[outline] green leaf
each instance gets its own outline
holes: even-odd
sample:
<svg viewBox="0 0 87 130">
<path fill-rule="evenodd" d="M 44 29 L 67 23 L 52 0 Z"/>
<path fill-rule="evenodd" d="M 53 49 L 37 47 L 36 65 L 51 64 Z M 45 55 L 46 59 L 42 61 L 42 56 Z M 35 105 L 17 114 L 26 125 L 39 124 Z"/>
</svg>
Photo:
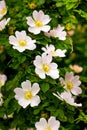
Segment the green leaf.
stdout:
<svg viewBox="0 0 87 130">
<path fill-rule="evenodd" d="M 79 4 L 78 0 L 67 0 L 65 1 L 66 7 L 66 9 L 69 10 L 73 8 L 76 8 Z"/>
<path fill-rule="evenodd" d="M 76 11 L 79 15 L 87 20 L 87 13 L 82 10 L 75 10 L 75 13 Z"/>
<path fill-rule="evenodd" d="M 47 83 L 43 83 L 39 86 L 41 86 L 41 89 L 44 93 L 48 91 L 49 89 L 49 84 Z"/>
</svg>

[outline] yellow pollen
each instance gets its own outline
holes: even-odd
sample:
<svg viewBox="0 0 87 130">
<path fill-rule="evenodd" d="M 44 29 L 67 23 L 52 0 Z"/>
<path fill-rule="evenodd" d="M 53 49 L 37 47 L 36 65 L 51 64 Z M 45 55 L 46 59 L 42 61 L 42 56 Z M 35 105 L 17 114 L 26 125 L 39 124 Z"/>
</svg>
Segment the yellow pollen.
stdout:
<svg viewBox="0 0 87 130">
<path fill-rule="evenodd" d="M 43 23 L 42 22 L 37 20 L 38 21 L 35 21 L 36 26 L 38 27 L 42 27 L 43 25 Z"/>
<path fill-rule="evenodd" d="M 27 91 L 25 94 L 25 97 L 27 100 L 32 98 L 32 92 L 31 91 Z"/>
<path fill-rule="evenodd" d="M 32 3 L 29 4 L 30 9 L 32 9 L 36 8 L 36 4 L 32 2 Z"/>
<path fill-rule="evenodd" d="M 49 127 L 45 128 L 45 130 L 52 130 L 50 129 L 52 128 Z"/>
<path fill-rule="evenodd" d="M 3 84 L 2 81 L 0 81 L 0 88 Z"/>
<path fill-rule="evenodd" d="M 24 40 L 20 40 L 19 42 L 20 46 L 25 46 L 26 45 L 26 41 Z"/>
<path fill-rule="evenodd" d="M 4 8 L 1 10 L 1 14 L 4 15 L 6 12 L 7 10 L 8 9 Z"/>
<path fill-rule="evenodd" d="M 73 85 L 69 80 L 66 84 L 68 89 L 71 90 L 73 87 Z"/>
<path fill-rule="evenodd" d="M 50 54 L 55 54 L 55 51 L 50 51 Z"/>
<path fill-rule="evenodd" d="M 43 70 L 46 72 L 48 72 L 50 68 L 49 67 L 48 65 L 44 64 L 43 65 Z"/>
</svg>

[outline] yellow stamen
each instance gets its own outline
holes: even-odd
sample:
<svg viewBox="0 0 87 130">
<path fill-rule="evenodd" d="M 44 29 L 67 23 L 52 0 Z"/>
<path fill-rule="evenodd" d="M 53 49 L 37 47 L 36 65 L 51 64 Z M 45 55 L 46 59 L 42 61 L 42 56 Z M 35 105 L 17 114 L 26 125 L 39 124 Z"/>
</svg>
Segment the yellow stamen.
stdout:
<svg viewBox="0 0 87 130">
<path fill-rule="evenodd" d="M 44 64 L 43 65 L 43 70 L 46 72 L 48 72 L 50 68 L 48 65 Z"/>
<path fill-rule="evenodd" d="M 19 42 L 20 46 L 26 46 L 26 41 L 24 40 L 20 40 Z"/>
<path fill-rule="evenodd" d="M 1 14 L 4 15 L 6 12 L 7 10 L 8 9 L 4 8 L 1 10 Z"/>
<path fill-rule="evenodd" d="M 0 87 L 3 86 L 3 82 L 1 80 L 0 83 Z"/>
<path fill-rule="evenodd" d="M 69 80 L 66 84 L 68 89 L 71 90 L 73 87 L 73 85 Z"/>
<path fill-rule="evenodd" d="M 36 4 L 33 2 L 29 4 L 30 9 L 32 9 L 36 8 Z"/>
<path fill-rule="evenodd" d="M 55 51 L 49 51 L 51 52 L 49 53 L 54 55 L 55 53 Z"/>
<path fill-rule="evenodd" d="M 43 23 L 42 22 L 37 20 L 38 21 L 35 21 L 36 26 L 38 27 L 42 27 L 43 25 Z"/>
<path fill-rule="evenodd" d="M 52 130 L 50 129 L 52 128 L 49 127 L 45 128 L 45 130 Z"/>
<path fill-rule="evenodd" d="M 32 92 L 31 91 L 27 91 L 25 94 L 25 97 L 27 100 L 32 98 Z"/>
</svg>

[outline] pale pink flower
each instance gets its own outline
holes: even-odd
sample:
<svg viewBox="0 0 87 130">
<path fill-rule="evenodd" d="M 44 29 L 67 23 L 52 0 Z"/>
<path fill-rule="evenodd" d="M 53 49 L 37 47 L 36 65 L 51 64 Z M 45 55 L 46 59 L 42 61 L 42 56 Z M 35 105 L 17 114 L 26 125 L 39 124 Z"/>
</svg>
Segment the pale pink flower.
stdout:
<svg viewBox="0 0 87 130">
<path fill-rule="evenodd" d="M 75 104 L 74 98 L 70 92 L 65 91 L 60 94 L 58 91 L 57 94 L 55 93 L 52 94 L 57 97 L 59 99 L 66 102 L 67 103 L 73 106 L 76 106 L 81 107 L 83 105 L 81 103 L 77 104 L 76 102 Z"/>
<path fill-rule="evenodd" d="M 9 17 L 6 21 L 5 17 L 4 19 L 0 21 L 0 31 L 2 31 L 9 22 L 10 20 L 10 19 Z"/>
<path fill-rule="evenodd" d="M 82 72 L 83 68 L 80 66 L 76 64 L 74 65 L 70 65 L 70 68 L 76 72 L 77 73 L 78 73 Z"/>
<path fill-rule="evenodd" d="M 16 49 L 20 52 L 22 52 L 26 50 L 26 49 L 29 50 L 33 50 L 37 47 L 36 46 L 34 43 L 36 42 L 36 40 L 32 40 L 31 37 L 27 36 L 26 32 L 24 31 L 18 32 L 20 31 L 16 31 L 15 34 L 15 36 L 12 36 L 14 35 L 9 36 L 9 40 L 10 44 L 12 44 L 14 49 Z"/>
<path fill-rule="evenodd" d="M 2 18 L 7 12 L 6 4 L 4 0 L 0 1 L 0 19 L 2 19 Z"/>
<path fill-rule="evenodd" d="M 63 27 L 60 25 L 56 26 L 58 27 L 53 28 L 53 30 L 50 30 L 50 32 L 45 33 L 46 36 L 51 37 L 56 37 L 54 38 L 58 37 L 60 41 L 61 40 L 66 40 L 66 34 L 67 34 L 65 30 L 64 32 L 64 27 Z"/>
<path fill-rule="evenodd" d="M 80 79 L 79 81 L 79 76 L 76 75 L 75 77 L 73 72 L 67 72 L 66 71 L 65 78 L 64 80 L 61 76 L 60 78 L 61 79 L 59 79 L 61 84 L 63 85 L 64 89 L 70 92 L 74 95 L 77 95 L 82 93 L 82 89 L 79 87 L 81 83 Z"/>
<path fill-rule="evenodd" d="M 48 120 L 47 122 L 45 118 L 40 118 L 40 121 L 35 123 L 36 130 L 58 130 L 60 126 L 60 122 L 58 120 L 57 121 L 55 117 L 51 116 Z"/>
<path fill-rule="evenodd" d="M 4 74 L 0 74 L 0 89 L 3 85 L 4 86 L 5 83 L 7 79 L 7 76 Z"/>
<path fill-rule="evenodd" d="M 25 108 L 30 104 L 31 107 L 38 106 L 38 105 L 40 102 L 40 98 L 37 94 L 40 90 L 39 84 L 38 83 L 34 83 L 31 88 L 31 82 L 28 80 L 25 81 L 21 83 L 22 88 L 15 88 L 14 91 L 16 95 L 15 94 L 15 98 L 18 100 L 18 104 L 22 106 L 24 108 Z"/>
<path fill-rule="evenodd" d="M 46 48 L 44 47 L 42 47 L 42 50 L 45 52 L 42 54 L 48 54 L 54 57 L 58 56 L 59 57 L 65 57 L 65 54 L 66 50 L 62 50 L 60 49 L 55 50 L 55 46 L 51 44 L 49 46 L 47 43 Z"/>
<path fill-rule="evenodd" d="M 57 68 L 58 66 L 56 63 L 52 62 L 52 56 L 51 55 L 47 55 L 43 54 L 42 56 L 38 56 L 40 55 L 36 56 L 36 57 L 34 61 L 34 64 L 36 68 L 35 69 L 36 74 L 38 74 L 38 75 L 41 79 L 45 79 L 47 74 L 49 76 L 54 79 L 60 78 L 59 77 L 59 72 Z"/>
<path fill-rule="evenodd" d="M 49 15 L 45 15 L 43 11 L 42 10 L 38 11 L 34 10 L 33 13 L 33 17 L 34 18 L 30 17 L 25 18 L 27 19 L 27 23 L 29 26 L 28 31 L 35 34 L 39 34 L 41 31 L 46 32 L 48 32 L 50 30 L 50 26 L 46 24 L 48 24 L 50 22 L 51 18 L 50 19 Z"/>
</svg>

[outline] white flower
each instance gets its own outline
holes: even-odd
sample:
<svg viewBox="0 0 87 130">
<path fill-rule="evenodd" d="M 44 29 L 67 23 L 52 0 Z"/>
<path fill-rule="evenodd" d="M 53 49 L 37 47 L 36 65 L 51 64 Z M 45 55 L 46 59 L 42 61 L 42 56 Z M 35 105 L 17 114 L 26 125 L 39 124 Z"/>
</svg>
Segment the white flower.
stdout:
<svg viewBox="0 0 87 130">
<path fill-rule="evenodd" d="M 58 66 L 56 63 L 52 62 L 52 56 L 51 55 L 47 55 L 43 54 L 42 56 L 38 56 L 40 55 L 36 56 L 36 57 L 34 61 L 34 64 L 36 68 L 35 69 L 36 74 L 38 74 L 41 79 L 47 78 L 46 77 L 46 75 L 50 76 L 51 78 L 55 79 L 59 78 L 59 72 L 57 68 Z"/>
<path fill-rule="evenodd" d="M 2 31 L 9 22 L 10 20 L 10 18 L 6 19 L 8 20 L 5 19 L 1 20 L 0 23 L 0 31 Z"/>
<path fill-rule="evenodd" d="M 42 47 L 42 49 L 44 52 L 44 54 L 48 54 L 54 57 L 58 56 L 61 57 L 65 57 L 65 54 L 66 50 L 63 50 L 59 49 L 55 50 L 55 46 L 51 44 L 52 45 L 47 46 L 49 45 L 47 43 L 46 48 L 44 47 Z"/>
<path fill-rule="evenodd" d="M 2 94 L 0 92 L 0 106 L 2 106 L 3 102 Z"/>
<path fill-rule="evenodd" d="M 77 104 L 76 102 L 75 104 L 74 98 L 70 92 L 65 91 L 60 94 L 57 92 L 57 94 L 54 93 L 52 94 L 61 100 L 64 101 L 69 104 L 73 106 L 76 106 L 81 107 L 83 105 L 81 103 Z"/>
<path fill-rule="evenodd" d="M 63 31 L 64 29 L 65 28 L 60 25 L 59 24 L 56 28 L 52 28 L 54 29 L 49 31 L 51 32 L 46 32 L 45 35 L 49 37 L 58 37 L 60 41 L 61 40 L 66 40 L 66 33 L 67 35 L 66 31 Z"/>
<path fill-rule="evenodd" d="M 74 95 L 77 95 L 82 93 L 82 89 L 79 87 L 81 83 L 80 79 L 79 81 L 79 76 L 74 76 L 73 72 L 66 72 L 65 78 L 64 80 L 61 76 L 60 81 L 60 83 L 64 86 L 65 90 L 69 91 L 70 92 Z"/>
<path fill-rule="evenodd" d="M 3 85 L 4 86 L 5 83 L 7 79 L 7 76 L 3 74 L 0 74 L 0 89 Z"/>
<path fill-rule="evenodd" d="M 1 1 L 0 2 L 0 20 L 7 12 L 6 4 L 4 0 L 3 0 Z"/>
<path fill-rule="evenodd" d="M 45 15 L 43 11 L 41 9 L 39 12 L 35 10 L 34 12 L 33 10 L 33 19 L 30 17 L 25 18 L 27 19 L 27 24 L 31 27 L 28 28 L 29 32 L 31 32 L 35 34 L 39 34 L 41 31 L 46 32 L 48 32 L 50 30 L 50 26 L 46 24 L 48 24 L 50 22 L 51 18 L 50 19 L 49 15 Z"/>
<path fill-rule="evenodd" d="M 17 31 L 15 32 L 15 36 L 12 35 L 11 36 L 9 36 L 9 42 L 10 42 L 10 44 L 12 44 L 14 49 L 17 49 L 19 52 L 22 52 L 25 51 L 27 49 L 27 50 L 34 50 L 36 48 L 36 45 L 34 43 L 36 42 L 36 40 L 32 40 L 31 37 L 27 36 L 26 32 L 25 31 L 21 31 L 21 32 Z M 16 37 L 15 37 L 16 36 Z"/>
<path fill-rule="evenodd" d="M 36 130 L 58 130 L 60 126 L 60 122 L 58 120 L 57 121 L 55 117 L 51 116 L 48 120 L 48 123 L 45 118 L 41 118 L 40 121 L 35 123 Z"/>
<path fill-rule="evenodd" d="M 40 90 L 39 84 L 38 83 L 34 83 L 31 88 L 31 82 L 28 80 L 25 81 L 21 83 L 22 88 L 15 88 L 14 91 L 16 95 L 15 96 L 15 97 L 18 101 L 19 105 L 20 105 L 24 108 L 25 108 L 30 104 L 31 107 L 38 106 L 38 105 L 40 102 L 40 98 L 37 94 Z"/>
</svg>

